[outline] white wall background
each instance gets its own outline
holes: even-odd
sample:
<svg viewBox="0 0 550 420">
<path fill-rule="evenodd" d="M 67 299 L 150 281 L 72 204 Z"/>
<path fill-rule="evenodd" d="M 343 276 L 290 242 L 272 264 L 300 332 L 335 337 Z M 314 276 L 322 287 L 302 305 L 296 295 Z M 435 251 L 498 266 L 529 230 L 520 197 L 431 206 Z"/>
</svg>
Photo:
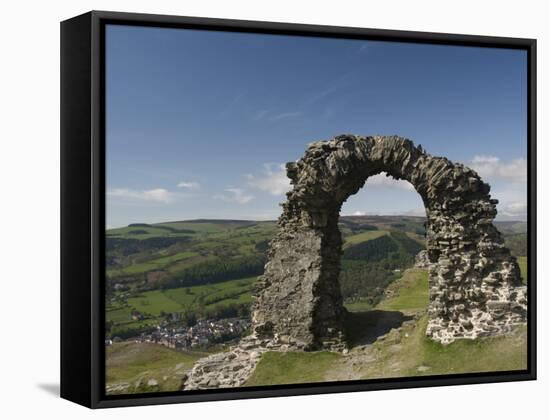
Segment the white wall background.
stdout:
<svg viewBox="0 0 550 420">
<path fill-rule="evenodd" d="M 360 418 L 455 419 L 544 417 L 550 393 L 548 342 L 549 305 L 544 305 L 549 289 L 547 282 L 549 271 L 544 258 L 549 252 L 547 243 L 549 199 L 543 192 L 550 180 L 548 135 L 549 57 L 550 27 L 544 1 L 493 1 L 463 0 L 459 2 L 390 0 L 366 1 L 233 0 L 77 1 L 19 1 L 3 2 L 1 30 L 0 95 L 2 108 L 0 148 L 0 244 L 1 248 L 0 283 L 0 401 L 0 417 L 7 419 L 42 417 L 51 418 L 160 418 L 231 419 Z M 59 22 L 92 9 L 349 26 L 538 38 L 538 79 L 539 243 L 539 380 L 535 382 L 499 384 L 253 400 L 91 411 L 57 398 L 59 362 L 59 41 Z"/>
</svg>

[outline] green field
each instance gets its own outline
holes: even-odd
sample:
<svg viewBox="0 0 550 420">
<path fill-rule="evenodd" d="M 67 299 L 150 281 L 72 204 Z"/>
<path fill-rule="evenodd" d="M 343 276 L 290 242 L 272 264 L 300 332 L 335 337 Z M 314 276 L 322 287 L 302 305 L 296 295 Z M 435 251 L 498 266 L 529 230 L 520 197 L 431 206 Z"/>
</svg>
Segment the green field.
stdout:
<svg viewBox="0 0 550 420">
<path fill-rule="evenodd" d="M 385 299 L 376 306 L 376 309 L 385 310 L 400 311 L 407 313 L 422 311 L 429 305 L 429 300 L 428 274 L 426 270 L 420 269 L 408 269 L 399 281 L 389 286 L 390 290 L 395 293 L 392 297 Z"/>
<path fill-rule="evenodd" d="M 169 267 L 173 269 L 175 263 L 184 262 L 184 264 L 178 264 L 179 269 L 192 265 L 193 261 L 205 261 L 205 258 L 199 258 L 200 254 L 197 252 L 192 252 L 188 251 L 186 252 L 180 252 L 175 254 L 157 258 L 141 263 L 134 263 L 120 269 L 114 269 L 108 270 L 108 275 L 115 277 L 125 275 L 140 274 L 152 271 L 164 269 Z"/>
<path fill-rule="evenodd" d="M 376 230 L 374 231 L 368 231 L 348 236 L 345 239 L 344 248 L 352 245 L 378 238 L 382 236 L 386 235 L 390 232 L 383 230 Z"/>
<path fill-rule="evenodd" d="M 162 291 L 154 291 L 146 292 L 128 299 L 128 303 L 139 311 L 142 310 L 156 316 L 160 315 L 161 311 L 168 312 L 177 312 L 182 310 L 189 309 L 200 303 L 202 298 L 205 305 L 218 304 L 223 304 L 229 301 L 241 301 L 250 302 L 251 298 L 250 294 L 251 286 L 257 277 L 250 277 L 252 278 L 239 279 L 211 285 L 193 286 L 186 288 L 181 288 L 169 289 Z"/>
<path fill-rule="evenodd" d="M 128 385 L 128 389 L 116 391 L 117 394 L 144 392 L 174 391 L 179 389 L 182 375 L 193 366 L 196 360 L 207 355 L 203 352 L 179 352 L 156 344 L 144 343 L 123 343 L 116 343 L 106 348 L 106 379 L 108 388 L 118 385 L 122 387 Z M 156 381 L 157 385 L 147 384 L 151 380 Z"/>
<path fill-rule="evenodd" d="M 249 303 L 252 301 L 251 288 L 257 277 L 239 279 L 211 285 L 195 286 L 180 288 L 143 292 L 128 298 L 124 304 L 112 304 L 107 307 L 106 318 L 114 323 L 112 336 L 114 336 L 127 329 L 157 325 L 161 320 L 162 313 L 177 313 L 196 310 L 200 307 L 208 309 L 223 307 L 233 304 Z M 145 319 L 138 321 L 132 320 L 132 311 L 137 311 L 145 315 Z"/>
<path fill-rule="evenodd" d="M 245 386 L 271 385 L 295 383 L 308 383 L 325 381 L 325 373 L 341 358 L 340 354 L 328 352 L 312 352 L 308 353 L 288 352 L 270 352 L 263 355 L 261 360 L 252 377 L 246 382 Z"/>
</svg>

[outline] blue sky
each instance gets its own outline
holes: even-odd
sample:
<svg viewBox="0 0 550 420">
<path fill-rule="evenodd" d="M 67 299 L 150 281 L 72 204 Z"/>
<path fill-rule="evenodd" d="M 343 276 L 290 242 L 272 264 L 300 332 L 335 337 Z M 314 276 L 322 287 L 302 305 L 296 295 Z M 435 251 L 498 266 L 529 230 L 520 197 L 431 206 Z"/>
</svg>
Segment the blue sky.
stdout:
<svg viewBox="0 0 550 420">
<path fill-rule="evenodd" d="M 209 218 L 266 220 L 278 217 L 288 183 L 281 164 L 299 159 L 310 141 L 329 139 L 340 133 L 401 135 L 421 144 L 430 153 L 469 165 L 491 184 L 493 197 L 499 199 L 499 218 L 525 220 L 527 135 L 526 128 L 526 55 L 525 51 L 272 35 L 248 34 L 108 25 L 106 42 L 107 146 L 107 226 L 116 227 L 130 223 Z M 393 182 L 381 175 L 368 180 L 365 187 L 343 205 L 342 214 L 422 214 L 422 203 L 417 193 L 405 181 Z"/>
</svg>

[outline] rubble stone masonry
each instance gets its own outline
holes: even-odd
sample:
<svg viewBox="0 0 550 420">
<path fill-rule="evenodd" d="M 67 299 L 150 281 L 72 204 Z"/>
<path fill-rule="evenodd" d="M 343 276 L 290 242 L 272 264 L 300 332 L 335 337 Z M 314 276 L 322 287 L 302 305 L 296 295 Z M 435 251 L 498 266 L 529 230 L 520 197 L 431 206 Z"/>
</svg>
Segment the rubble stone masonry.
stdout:
<svg viewBox="0 0 550 420">
<path fill-rule="evenodd" d="M 525 322 L 527 305 L 526 290 L 521 284 L 518 264 L 504 244 L 502 236 L 492 223 L 497 213 L 495 200 L 491 199 L 489 185 L 483 182 L 474 170 L 445 158 L 432 156 L 408 139 L 392 136 L 364 137 L 344 134 L 329 141 L 320 141 L 310 144 L 302 158 L 285 166 L 293 188 L 288 194 L 279 223 L 279 232 L 271 242 L 265 271 L 258 281 L 252 315 L 254 335 L 261 339 L 268 339 L 275 345 L 287 345 L 293 348 L 310 350 L 323 348 L 337 350 L 345 348 L 344 324 L 345 312 L 338 282 L 342 241 L 338 225 L 340 209 L 347 198 L 359 191 L 369 177 L 385 171 L 389 176 L 410 182 L 423 200 L 427 215 L 427 246 L 430 294 L 429 319 L 426 335 L 445 344 L 460 338 L 474 338 L 507 332 L 512 325 Z"/>
</svg>

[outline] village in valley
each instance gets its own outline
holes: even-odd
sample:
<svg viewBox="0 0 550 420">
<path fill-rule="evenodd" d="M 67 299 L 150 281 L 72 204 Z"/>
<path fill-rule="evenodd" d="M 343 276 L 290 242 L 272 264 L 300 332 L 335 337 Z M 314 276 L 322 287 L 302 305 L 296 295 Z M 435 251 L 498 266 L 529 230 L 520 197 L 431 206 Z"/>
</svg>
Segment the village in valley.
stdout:
<svg viewBox="0 0 550 420">
<path fill-rule="evenodd" d="M 105 340 L 105 345 L 109 346 L 116 342 L 152 343 L 162 345 L 175 350 L 186 351 L 198 348 L 206 348 L 210 346 L 221 344 L 229 344 L 236 343 L 250 327 L 250 323 L 247 319 L 241 318 L 228 318 L 216 320 L 212 319 L 202 320 L 198 320 L 195 325 L 189 327 L 185 326 L 167 326 L 157 325 L 156 329 L 149 333 L 142 333 L 138 336 L 123 340 L 118 337 Z"/>
</svg>

